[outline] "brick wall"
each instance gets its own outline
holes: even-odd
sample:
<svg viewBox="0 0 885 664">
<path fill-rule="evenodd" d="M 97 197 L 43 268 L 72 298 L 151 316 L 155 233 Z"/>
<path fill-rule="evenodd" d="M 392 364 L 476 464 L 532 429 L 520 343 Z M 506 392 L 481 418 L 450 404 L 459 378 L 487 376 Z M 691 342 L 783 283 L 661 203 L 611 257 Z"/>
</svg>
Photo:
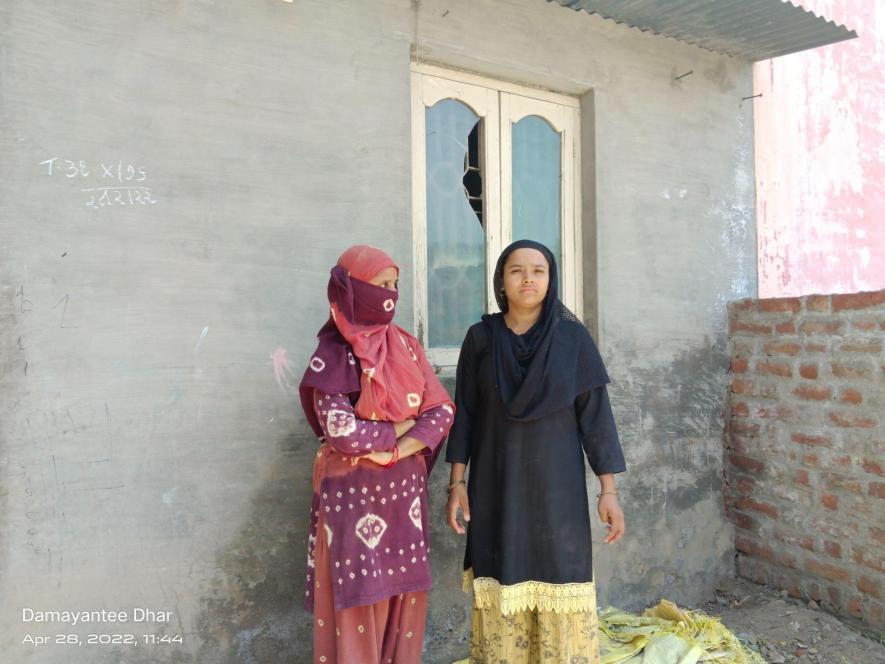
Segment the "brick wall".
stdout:
<svg viewBox="0 0 885 664">
<path fill-rule="evenodd" d="M 731 376 L 726 432 L 726 509 L 735 527 L 739 575 L 789 591 L 792 596 L 815 600 L 829 610 L 879 631 L 885 624 L 885 372 L 885 291 L 856 294 L 740 301 L 729 304 Z"/>
</svg>

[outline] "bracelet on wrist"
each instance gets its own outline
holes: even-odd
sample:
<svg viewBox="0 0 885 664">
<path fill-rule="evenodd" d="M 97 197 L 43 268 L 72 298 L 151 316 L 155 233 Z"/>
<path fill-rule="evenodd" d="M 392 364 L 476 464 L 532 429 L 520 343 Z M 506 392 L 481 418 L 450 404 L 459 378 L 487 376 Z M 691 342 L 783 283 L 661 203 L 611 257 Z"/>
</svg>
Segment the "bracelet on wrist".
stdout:
<svg viewBox="0 0 885 664">
<path fill-rule="evenodd" d="M 394 466 L 397 462 L 399 458 L 399 446 L 395 445 L 392 451 L 392 456 L 391 460 L 387 464 L 383 464 L 383 468 L 390 468 Z"/>
<path fill-rule="evenodd" d="M 463 479 L 456 481 L 448 487 L 447 491 L 450 493 L 454 488 L 460 485 L 465 485 L 466 487 L 466 481 Z"/>
<path fill-rule="evenodd" d="M 604 495 L 618 495 L 618 491 L 605 491 L 597 494 L 597 498 L 599 498 Z"/>
</svg>

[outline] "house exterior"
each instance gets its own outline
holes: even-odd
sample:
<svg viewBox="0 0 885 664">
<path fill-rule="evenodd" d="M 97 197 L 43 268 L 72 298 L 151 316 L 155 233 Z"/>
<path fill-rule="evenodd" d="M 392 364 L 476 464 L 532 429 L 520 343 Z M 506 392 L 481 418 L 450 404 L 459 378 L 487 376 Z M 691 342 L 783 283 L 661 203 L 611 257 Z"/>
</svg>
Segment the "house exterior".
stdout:
<svg viewBox="0 0 885 664">
<path fill-rule="evenodd" d="M 805 0 L 802 6 L 841 23 L 850 23 L 859 32 L 859 38 L 754 64 L 755 93 L 763 95 L 755 104 L 757 212 L 760 298 L 826 293 L 847 293 L 885 289 L 885 229 L 882 222 L 885 207 L 885 160 L 882 153 L 885 134 L 885 17 L 881 3 L 858 0 Z"/>
<path fill-rule="evenodd" d="M 726 302 L 756 294 L 752 61 L 851 37 L 850 32 L 780 0 L 744 2 L 547 2 L 543 0 L 408 0 L 227 3 L 163 1 L 114 5 L 86 0 L 76 3 L 7 2 L 2 9 L 0 164 L 0 449 L 5 481 L 0 497 L 0 647 L 21 662 L 95 662 L 98 654 L 131 662 L 308 662 L 312 619 L 301 610 L 314 439 L 301 414 L 295 388 L 327 314 L 325 288 L 329 270 L 344 247 L 360 242 L 382 246 L 403 266 L 397 323 L 418 332 L 449 386 L 463 327 L 493 302 L 486 281 L 491 259 L 509 239 L 530 233 L 554 245 L 561 256 L 565 299 L 594 332 L 613 381 L 610 389 L 629 469 L 618 479 L 629 530 L 611 549 L 594 536 L 600 603 L 635 609 L 663 597 L 687 603 L 709 595 L 717 576 L 734 573 L 733 531 L 722 513 L 722 433 L 727 379 Z M 444 527 L 445 469 L 432 476 L 434 590 L 430 602 L 425 661 L 441 663 L 465 652 L 469 616 L 459 584 L 463 542 Z M 26 635 L 48 633 L 22 618 L 24 606 L 37 610 L 150 609 L 156 619 L 127 625 L 144 647 L 103 642 L 74 650 L 24 643 Z"/>
</svg>

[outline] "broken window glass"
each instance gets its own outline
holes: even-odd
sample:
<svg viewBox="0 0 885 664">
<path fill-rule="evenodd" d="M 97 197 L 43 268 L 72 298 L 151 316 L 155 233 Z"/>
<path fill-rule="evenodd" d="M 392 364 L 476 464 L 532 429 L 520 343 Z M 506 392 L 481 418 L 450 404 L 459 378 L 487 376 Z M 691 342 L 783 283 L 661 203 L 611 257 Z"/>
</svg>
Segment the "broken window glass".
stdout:
<svg viewBox="0 0 885 664">
<path fill-rule="evenodd" d="M 430 347 L 460 347 L 466 329 L 478 320 L 485 311 L 486 283 L 485 238 L 483 218 L 482 162 L 479 147 L 482 143 L 482 120 L 468 106 L 456 100 L 446 99 L 425 110 L 426 143 L 428 322 L 428 341 Z"/>
</svg>

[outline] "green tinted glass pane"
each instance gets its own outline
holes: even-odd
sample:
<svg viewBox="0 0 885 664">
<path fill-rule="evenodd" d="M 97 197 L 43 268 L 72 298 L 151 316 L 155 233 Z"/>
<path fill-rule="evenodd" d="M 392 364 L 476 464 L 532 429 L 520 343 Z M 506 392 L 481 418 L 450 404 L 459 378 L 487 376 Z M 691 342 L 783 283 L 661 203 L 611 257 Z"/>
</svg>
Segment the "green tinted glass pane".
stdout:
<svg viewBox="0 0 885 664">
<path fill-rule="evenodd" d="M 552 251 L 561 267 L 561 231 L 560 186 L 561 136 L 543 119 L 537 116 L 527 116 L 512 126 L 512 240 L 529 239 L 545 244 Z"/>
<path fill-rule="evenodd" d="M 428 334 L 430 347 L 459 347 L 468 327 L 477 321 L 485 311 L 486 276 L 485 263 L 485 234 L 481 221 L 482 211 L 481 174 L 479 170 L 478 150 L 481 121 L 472 110 L 462 103 L 454 100 L 443 100 L 426 110 L 427 236 L 428 302 Z"/>
</svg>

